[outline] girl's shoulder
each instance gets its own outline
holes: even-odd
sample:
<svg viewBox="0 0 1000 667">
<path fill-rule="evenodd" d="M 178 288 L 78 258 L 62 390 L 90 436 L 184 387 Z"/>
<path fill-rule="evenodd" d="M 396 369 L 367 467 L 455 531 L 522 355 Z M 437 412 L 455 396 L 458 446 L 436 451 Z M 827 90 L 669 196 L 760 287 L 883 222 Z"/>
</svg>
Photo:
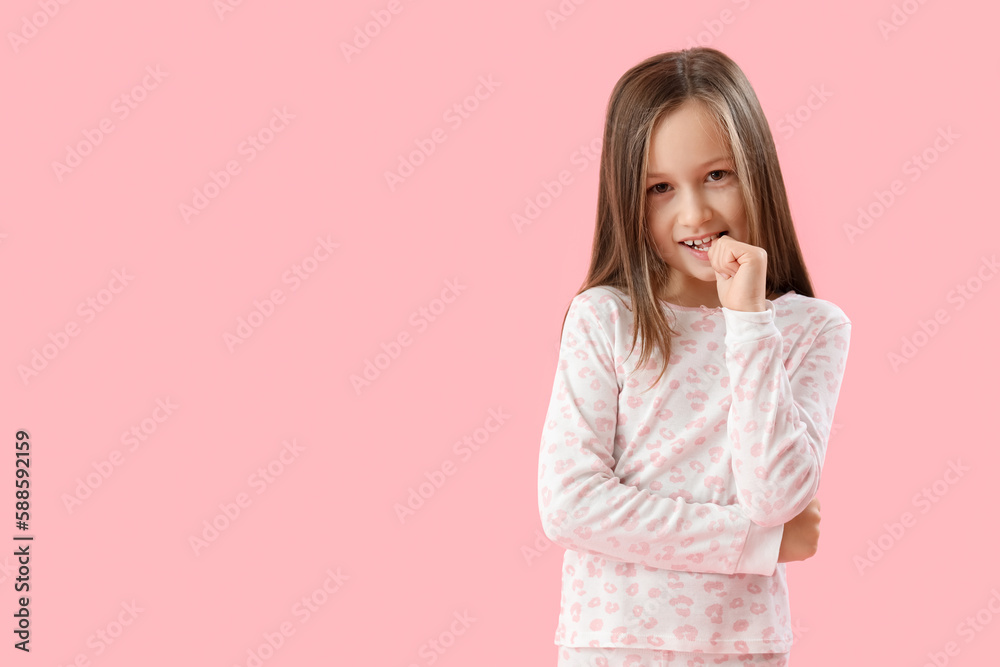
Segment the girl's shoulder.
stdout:
<svg viewBox="0 0 1000 667">
<path fill-rule="evenodd" d="M 841 307 L 829 300 L 803 295 L 790 290 L 772 301 L 775 307 L 775 314 L 778 319 L 788 317 L 798 320 L 808 320 L 822 325 L 822 330 L 845 324 L 851 324 L 851 320 Z"/>
<path fill-rule="evenodd" d="M 601 329 L 609 341 L 616 341 L 624 331 L 628 331 L 633 322 L 630 300 L 626 293 L 614 287 L 606 285 L 599 285 L 588 288 L 572 297 L 568 310 L 565 327 L 587 332 L 594 327 Z"/>
<path fill-rule="evenodd" d="M 629 300 L 627 292 L 610 285 L 598 285 L 589 288 L 579 293 L 575 298 L 590 301 L 596 300 L 600 302 L 606 302 L 610 300 L 616 300 L 623 305 L 627 304 Z"/>
<path fill-rule="evenodd" d="M 573 297 L 571 306 L 587 306 L 590 311 L 603 320 L 616 320 L 624 316 L 631 316 L 631 301 L 628 293 L 611 285 L 597 285 L 584 290 Z"/>
</svg>

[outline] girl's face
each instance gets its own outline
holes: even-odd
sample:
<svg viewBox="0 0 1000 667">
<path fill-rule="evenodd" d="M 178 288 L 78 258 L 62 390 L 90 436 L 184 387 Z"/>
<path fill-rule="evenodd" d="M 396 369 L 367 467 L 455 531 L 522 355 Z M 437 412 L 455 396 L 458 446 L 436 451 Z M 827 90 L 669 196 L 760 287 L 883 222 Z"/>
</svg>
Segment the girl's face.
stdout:
<svg viewBox="0 0 1000 667">
<path fill-rule="evenodd" d="M 682 241 L 700 239 L 722 232 L 741 242 L 747 242 L 747 226 L 741 192 L 734 170 L 735 165 L 727 158 L 728 143 L 702 101 L 688 100 L 659 121 L 653 130 L 647 167 L 646 196 L 648 203 L 648 226 L 660 256 L 671 268 L 667 292 L 659 297 L 679 305 L 719 305 L 715 273 L 704 250 L 693 250 Z"/>
</svg>

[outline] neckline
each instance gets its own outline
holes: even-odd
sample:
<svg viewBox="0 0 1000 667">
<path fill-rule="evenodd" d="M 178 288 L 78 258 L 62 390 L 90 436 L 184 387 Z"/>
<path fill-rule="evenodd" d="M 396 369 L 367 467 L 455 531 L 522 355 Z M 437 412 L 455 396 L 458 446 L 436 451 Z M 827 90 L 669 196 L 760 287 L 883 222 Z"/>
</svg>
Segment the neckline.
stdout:
<svg viewBox="0 0 1000 667">
<path fill-rule="evenodd" d="M 673 310 L 688 311 L 697 311 L 718 312 L 722 312 L 722 306 L 716 307 L 709 307 L 704 305 L 696 306 L 682 306 L 662 299 L 658 299 L 659 302 L 668 306 Z M 790 290 L 774 299 L 768 300 L 775 303 L 790 295 L 795 294 L 795 290 Z"/>
</svg>

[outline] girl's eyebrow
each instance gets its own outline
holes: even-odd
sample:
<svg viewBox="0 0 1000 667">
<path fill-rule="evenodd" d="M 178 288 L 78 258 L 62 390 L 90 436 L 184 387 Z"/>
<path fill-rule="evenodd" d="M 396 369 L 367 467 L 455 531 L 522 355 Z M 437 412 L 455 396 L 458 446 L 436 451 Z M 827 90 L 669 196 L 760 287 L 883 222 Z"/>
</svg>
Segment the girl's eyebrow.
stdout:
<svg viewBox="0 0 1000 667">
<path fill-rule="evenodd" d="M 724 156 L 713 158 L 697 166 L 696 168 L 704 168 L 712 164 L 722 161 L 728 160 L 728 158 Z M 647 178 L 661 178 L 668 175 L 663 173 L 655 172 L 647 172 Z"/>
</svg>

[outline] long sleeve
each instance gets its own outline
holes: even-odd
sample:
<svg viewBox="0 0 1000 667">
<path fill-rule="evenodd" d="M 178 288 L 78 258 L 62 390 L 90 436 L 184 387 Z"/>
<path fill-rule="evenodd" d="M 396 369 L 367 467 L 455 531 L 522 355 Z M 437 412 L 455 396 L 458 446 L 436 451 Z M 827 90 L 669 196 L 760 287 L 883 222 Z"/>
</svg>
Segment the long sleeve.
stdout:
<svg viewBox="0 0 1000 667">
<path fill-rule="evenodd" d="M 784 339 L 775 322 L 775 306 L 768 300 L 766 310 L 752 312 L 723 309 L 726 322 L 726 360 L 733 394 L 727 423 L 738 501 L 754 523 L 765 527 L 782 525 L 800 513 L 817 494 L 835 409 L 845 369 L 852 323 L 837 309 L 838 317 L 801 323 L 793 333 L 802 333 L 809 325 L 821 330 L 814 336 L 808 331 L 797 339 L 797 345 L 807 348 L 804 355 L 792 354 L 788 366 L 795 366 L 789 371 L 783 358 Z"/>
<path fill-rule="evenodd" d="M 623 483 L 614 473 L 614 449 L 620 388 L 615 366 L 614 328 L 587 297 L 578 294 L 571 303 L 562 336 L 558 364 L 541 440 L 538 483 L 539 509 L 545 536 L 565 548 L 655 568 L 707 573 L 773 575 L 784 526 L 765 527 L 753 523 L 740 506 L 687 502 Z"/>
</svg>

